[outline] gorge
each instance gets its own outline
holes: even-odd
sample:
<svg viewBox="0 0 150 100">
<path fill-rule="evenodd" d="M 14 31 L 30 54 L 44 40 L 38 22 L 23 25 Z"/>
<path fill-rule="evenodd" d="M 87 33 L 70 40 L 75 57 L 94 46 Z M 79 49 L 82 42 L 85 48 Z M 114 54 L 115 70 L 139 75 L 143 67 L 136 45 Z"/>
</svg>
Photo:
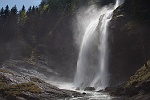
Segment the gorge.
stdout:
<svg viewBox="0 0 150 100">
<path fill-rule="evenodd" d="M 126 100 L 150 100 L 150 60 L 150 36 L 149 32 L 150 22 L 150 10 L 149 6 L 150 4 L 148 0 L 123 0 L 99 0 L 42 0 L 41 4 L 37 7 L 32 6 L 27 10 L 23 7 L 19 12 L 15 6 L 11 9 L 7 6 L 0 10 L 0 46 L 1 44 L 0 53 L 0 99 L 5 100 L 57 100 L 61 99 L 66 100 Z M 94 91 L 84 91 L 89 89 L 97 89 Z"/>
</svg>

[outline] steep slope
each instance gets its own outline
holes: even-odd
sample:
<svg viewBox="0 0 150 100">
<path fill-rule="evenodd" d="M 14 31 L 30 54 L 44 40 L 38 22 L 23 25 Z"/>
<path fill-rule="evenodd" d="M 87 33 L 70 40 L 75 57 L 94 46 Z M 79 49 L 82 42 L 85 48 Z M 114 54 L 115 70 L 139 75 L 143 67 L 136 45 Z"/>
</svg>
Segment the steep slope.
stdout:
<svg viewBox="0 0 150 100">
<path fill-rule="evenodd" d="M 134 75 L 130 77 L 130 78 L 127 84 L 127 87 L 129 87 L 133 85 L 135 86 L 139 86 L 143 84 L 144 82 L 149 81 L 150 77 L 150 60 L 148 60 L 147 63 L 146 63 L 139 69 L 138 69 Z"/>
<path fill-rule="evenodd" d="M 136 71 L 137 72 L 133 74 L 128 81 L 128 82 L 118 86 L 110 91 L 109 90 L 110 94 L 120 96 L 126 96 L 127 98 L 127 100 L 149 100 L 150 98 L 150 60 L 148 60 L 143 66 Z M 108 90 L 107 88 L 106 92 Z"/>
<path fill-rule="evenodd" d="M 114 11 L 114 13 L 113 17 L 111 21 L 110 30 L 111 34 L 110 35 L 110 55 L 110 69 L 111 76 L 110 85 L 114 85 L 113 86 L 124 81 L 127 81 L 130 76 L 141 66 L 150 58 L 150 32 L 149 34 L 150 28 L 149 30 L 150 24 L 150 11 L 149 4 L 150 4 L 148 0 L 142 1 L 144 0 L 125 0 L 125 3 L 119 7 Z"/>
</svg>

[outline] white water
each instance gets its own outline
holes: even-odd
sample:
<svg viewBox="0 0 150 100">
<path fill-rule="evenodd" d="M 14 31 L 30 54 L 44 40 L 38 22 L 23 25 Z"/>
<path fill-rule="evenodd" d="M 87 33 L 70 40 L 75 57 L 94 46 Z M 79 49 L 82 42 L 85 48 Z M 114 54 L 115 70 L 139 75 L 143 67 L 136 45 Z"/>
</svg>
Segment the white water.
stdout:
<svg viewBox="0 0 150 100">
<path fill-rule="evenodd" d="M 49 81 L 51 80 L 47 81 L 47 83 L 49 83 L 55 86 L 56 86 L 61 89 L 65 89 L 79 92 L 82 94 L 82 93 L 86 93 L 86 94 L 79 97 L 72 97 L 61 99 L 57 99 L 60 100 L 123 100 L 123 98 L 119 97 L 115 97 L 111 96 L 107 93 L 98 92 L 94 91 L 90 91 L 76 90 L 75 89 L 74 85 L 72 83 L 64 81 L 58 81 L 54 80 L 56 81 Z"/>
<path fill-rule="evenodd" d="M 94 88 L 100 89 L 104 88 L 108 86 L 109 80 L 108 65 L 108 57 L 109 53 L 108 49 L 108 33 L 109 35 L 108 26 L 110 21 L 112 17 L 113 11 L 120 5 L 119 0 L 116 0 L 116 4 L 113 6 L 106 6 L 103 8 L 97 11 L 95 11 L 93 15 L 97 15 L 96 16 L 90 17 L 88 25 L 85 29 L 85 31 L 80 48 L 79 58 L 78 58 L 76 74 L 74 79 L 74 83 L 76 87 L 80 87 L 82 89 L 89 86 L 96 87 Z M 94 9 L 96 9 L 95 7 Z"/>
</svg>

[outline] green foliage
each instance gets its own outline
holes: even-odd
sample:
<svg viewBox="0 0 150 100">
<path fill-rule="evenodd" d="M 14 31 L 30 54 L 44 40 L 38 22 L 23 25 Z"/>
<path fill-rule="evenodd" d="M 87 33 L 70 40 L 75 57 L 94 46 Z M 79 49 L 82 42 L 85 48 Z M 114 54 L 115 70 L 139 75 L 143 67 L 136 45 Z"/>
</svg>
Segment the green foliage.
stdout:
<svg viewBox="0 0 150 100">
<path fill-rule="evenodd" d="M 23 4 L 22 8 L 19 13 L 19 20 L 21 24 L 24 24 L 27 17 L 26 10 L 25 11 L 25 6 Z"/>
<path fill-rule="evenodd" d="M 42 83 L 42 80 L 39 79 L 35 77 L 31 77 L 30 80 L 34 82 L 41 83 Z"/>
<path fill-rule="evenodd" d="M 83 2 L 83 1 L 77 0 L 49 0 L 49 2 L 47 3 L 42 2 L 39 6 L 40 7 L 30 6 L 27 12 L 25 6 L 23 5 L 21 10 L 18 13 L 17 7 L 15 6 L 10 9 L 12 10 L 9 10 L 9 6 L 7 5 L 5 9 L 3 7 L 0 11 L 0 42 L 6 44 L 13 41 L 21 42 L 19 43 L 26 42 L 23 44 L 27 44 L 27 46 L 21 46 L 18 48 L 16 49 L 21 52 L 19 52 L 20 58 L 22 57 L 27 58 L 31 56 L 30 54 L 31 54 L 32 49 L 36 48 L 37 44 L 40 43 L 44 36 L 49 33 L 58 21 L 62 21 L 60 19 L 64 18 L 64 17 L 72 14 L 72 12 L 76 11 L 79 5 L 79 3 Z M 11 53 L 9 52 L 12 50 L 8 50 L 5 45 L 0 48 L 3 48 L 7 50 L 5 51 L 0 51 L 1 56 L 2 55 L 0 61 L 0 63 L 4 61 L 1 59 L 6 58 L 8 59 Z M 89 1 L 87 0 L 83 0 L 85 1 Z M 2 56 L 4 55 L 5 57 Z"/>
<path fill-rule="evenodd" d="M 37 82 L 40 83 L 41 81 L 40 79 L 36 78 L 31 78 L 31 81 L 34 81 L 32 82 L 23 83 L 15 84 L 10 84 L 11 82 L 12 81 L 4 76 L 5 75 L 0 74 L 0 94 L 2 94 L 4 96 L 8 95 L 13 96 L 17 96 L 22 95 L 22 94 L 27 92 L 32 93 L 36 93 L 40 94 L 41 93 L 41 89 L 36 85 L 33 83 L 33 82 Z M 5 73 L 14 75 L 12 72 L 6 69 L 0 69 L 1 74 L 2 73 Z"/>
<path fill-rule="evenodd" d="M 7 18 L 8 17 L 10 13 L 9 7 L 8 4 L 5 8 L 4 13 L 5 18 Z"/>
<path fill-rule="evenodd" d="M 21 95 L 25 92 L 35 93 L 39 93 L 37 94 L 41 93 L 41 89 L 33 83 L 31 82 L 29 82 L 27 83 L 14 84 L 10 85 L 4 85 L 0 87 L 0 92 L 1 90 L 2 94 L 6 95 L 17 96 Z"/>
<path fill-rule="evenodd" d="M 23 4 L 21 11 L 25 12 L 26 10 L 25 11 L 25 6 Z"/>
<path fill-rule="evenodd" d="M 80 1 L 78 0 L 49 0 L 48 4 L 48 8 L 46 8 L 50 11 L 60 12 L 66 10 L 72 12 L 76 10 L 78 5 Z M 41 7 L 45 7 L 43 5 L 47 4 L 44 2 L 42 2 L 41 5 Z"/>
<path fill-rule="evenodd" d="M 8 70 L 4 69 L 0 69 L 0 72 L 5 73 L 6 73 L 14 75 L 14 73 Z"/>
<path fill-rule="evenodd" d="M 138 82 L 137 86 L 138 85 L 139 85 L 146 81 L 146 80 L 150 79 L 150 60 L 148 60 L 148 62 L 138 70 L 137 71 L 134 75 L 130 77 L 130 79 L 127 84 L 127 87 L 132 86 L 132 84 L 135 84 L 133 83 Z"/>
<path fill-rule="evenodd" d="M 30 13 L 32 11 L 32 7 L 31 6 L 29 7 L 27 12 Z"/>
<path fill-rule="evenodd" d="M 10 80 L 5 77 L 5 76 L 0 74 L 0 88 L 1 88 L 5 85 L 9 84 L 10 82 Z"/>
<path fill-rule="evenodd" d="M 12 6 L 11 13 L 11 14 L 16 15 L 18 11 L 17 10 L 16 4 L 13 8 Z"/>
<path fill-rule="evenodd" d="M 4 15 L 4 11 L 3 6 L 0 11 L 0 16 L 2 17 Z"/>
</svg>

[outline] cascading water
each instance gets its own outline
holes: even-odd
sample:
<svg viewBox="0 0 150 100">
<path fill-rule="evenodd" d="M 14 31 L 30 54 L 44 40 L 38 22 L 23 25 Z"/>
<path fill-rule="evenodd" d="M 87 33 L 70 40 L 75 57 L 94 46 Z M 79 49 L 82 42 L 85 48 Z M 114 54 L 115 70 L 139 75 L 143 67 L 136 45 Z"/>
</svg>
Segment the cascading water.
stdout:
<svg viewBox="0 0 150 100">
<path fill-rule="evenodd" d="M 120 0 L 116 0 L 116 4 L 113 6 L 107 6 L 101 9 L 100 12 L 96 12 L 95 11 L 95 15 L 98 13 L 98 15 L 96 18 L 90 19 L 88 20 L 90 21 L 88 26 L 85 31 L 80 49 L 79 58 L 78 58 L 76 74 L 74 79 L 74 83 L 76 87 L 80 87 L 82 89 L 86 87 L 90 86 L 94 87 L 98 89 L 108 87 L 109 77 L 107 65 L 108 61 L 108 39 L 108 27 L 110 20 L 111 20 L 113 11 L 118 7 L 121 2 L 118 1 Z"/>
</svg>

